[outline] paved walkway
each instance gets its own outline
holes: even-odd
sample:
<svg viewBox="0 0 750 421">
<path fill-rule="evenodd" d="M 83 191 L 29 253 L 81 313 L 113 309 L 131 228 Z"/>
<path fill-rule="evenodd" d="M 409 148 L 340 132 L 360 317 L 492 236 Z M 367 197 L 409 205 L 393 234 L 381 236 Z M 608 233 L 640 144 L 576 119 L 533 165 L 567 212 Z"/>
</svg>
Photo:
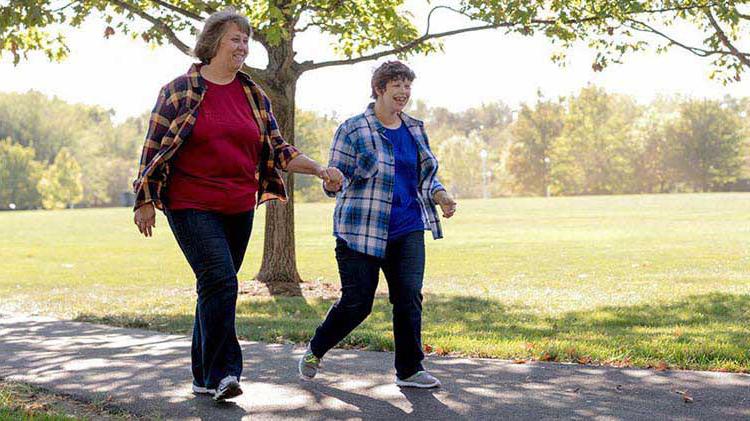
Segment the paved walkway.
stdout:
<svg viewBox="0 0 750 421">
<path fill-rule="evenodd" d="M 513 364 L 509 361 L 444 357 L 429 357 L 428 368 L 443 381 L 443 387 L 435 390 L 399 389 L 393 382 L 391 353 L 333 350 L 326 357 L 321 372 L 314 382 L 304 382 L 297 379 L 296 363 L 303 350 L 299 347 L 242 341 L 245 360 L 243 379 L 244 395 L 230 403 L 216 404 L 209 398 L 190 393 L 189 339 L 183 336 L 34 317 L 0 317 L 0 377 L 29 383 L 87 400 L 108 399 L 113 405 L 140 415 L 170 419 L 214 420 L 267 419 L 498 419 L 709 419 L 713 420 L 750 419 L 750 376 L 729 373 L 621 369 L 550 363 Z M 687 404 L 680 393 L 686 391 L 694 400 Z"/>
</svg>

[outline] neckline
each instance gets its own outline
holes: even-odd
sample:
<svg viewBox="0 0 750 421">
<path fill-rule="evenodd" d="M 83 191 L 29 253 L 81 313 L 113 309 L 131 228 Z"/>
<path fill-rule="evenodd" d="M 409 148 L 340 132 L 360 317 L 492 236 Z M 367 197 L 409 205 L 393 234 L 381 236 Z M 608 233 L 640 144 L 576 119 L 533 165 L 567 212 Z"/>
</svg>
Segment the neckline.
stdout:
<svg viewBox="0 0 750 421">
<path fill-rule="evenodd" d="M 229 82 L 225 84 L 221 84 L 213 82 L 205 78 L 206 77 L 203 78 L 204 80 L 207 84 L 209 86 L 226 87 L 231 85 L 237 81 L 237 77 L 235 74 L 235 77 Z"/>
<path fill-rule="evenodd" d="M 397 131 L 401 129 L 404 125 L 405 124 L 402 120 L 397 128 L 390 128 L 384 125 L 383 126 L 384 129 L 386 130 L 393 131 Z M 381 123 L 382 125 L 382 122 Z"/>
</svg>

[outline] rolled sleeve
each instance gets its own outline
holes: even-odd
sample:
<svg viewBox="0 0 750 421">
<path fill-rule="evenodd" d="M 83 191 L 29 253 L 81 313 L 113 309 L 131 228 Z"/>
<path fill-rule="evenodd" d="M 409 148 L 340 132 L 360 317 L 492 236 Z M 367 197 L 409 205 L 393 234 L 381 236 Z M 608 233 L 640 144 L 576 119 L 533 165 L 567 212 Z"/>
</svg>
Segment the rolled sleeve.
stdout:
<svg viewBox="0 0 750 421">
<path fill-rule="evenodd" d="M 432 199 L 436 193 L 442 190 L 443 191 L 447 191 L 437 178 L 435 178 L 432 183 L 432 185 L 430 191 L 430 199 Z"/>
<path fill-rule="evenodd" d="M 263 98 L 265 107 L 268 114 L 268 131 L 273 149 L 274 163 L 275 168 L 285 171 L 291 161 L 301 154 L 300 150 L 285 141 L 282 136 L 276 119 L 273 113 L 272 106 L 268 97 L 264 96 Z"/>
</svg>

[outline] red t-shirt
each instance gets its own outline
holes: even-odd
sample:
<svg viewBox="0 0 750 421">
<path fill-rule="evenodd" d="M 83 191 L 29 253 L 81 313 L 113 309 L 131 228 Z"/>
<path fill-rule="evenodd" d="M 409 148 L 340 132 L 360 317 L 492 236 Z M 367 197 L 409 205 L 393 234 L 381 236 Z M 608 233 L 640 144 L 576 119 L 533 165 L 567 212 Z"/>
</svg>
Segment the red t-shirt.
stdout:
<svg viewBox="0 0 750 421">
<path fill-rule="evenodd" d="M 197 119 L 191 133 L 173 158 L 167 194 L 167 207 L 172 210 L 185 209 L 195 209 L 219 212 L 229 214 L 247 211 L 255 208 L 258 183 L 255 174 L 262 147 L 259 128 L 252 114 L 252 110 L 239 78 L 235 78 L 230 84 L 219 85 L 206 81 L 207 89 L 200 104 Z"/>
</svg>

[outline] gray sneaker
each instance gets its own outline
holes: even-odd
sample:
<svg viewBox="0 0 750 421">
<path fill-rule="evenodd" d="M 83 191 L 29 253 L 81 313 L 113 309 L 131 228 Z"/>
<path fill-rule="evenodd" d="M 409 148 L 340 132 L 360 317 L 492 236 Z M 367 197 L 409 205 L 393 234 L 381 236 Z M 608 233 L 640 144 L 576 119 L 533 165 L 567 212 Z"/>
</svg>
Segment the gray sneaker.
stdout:
<svg viewBox="0 0 750 421">
<path fill-rule="evenodd" d="M 238 379 L 234 376 L 228 376 L 221 380 L 219 385 L 216 390 L 213 399 L 216 401 L 221 401 L 233 398 L 242 394 L 243 393 L 240 386 Z"/>
<path fill-rule="evenodd" d="M 320 364 L 320 359 L 315 356 L 308 345 L 307 349 L 303 356 L 299 359 L 298 367 L 300 378 L 304 380 L 310 380 L 314 378 L 319 368 Z"/>
<path fill-rule="evenodd" d="M 395 383 L 399 386 L 404 387 L 429 388 L 432 388 L 441 386 L 441 382 L 436 378 L 430 374 L 426 371 L 418 371 L 417 373 L 407 378 L 402 380 L 397 378 Z"/>
</svg>

